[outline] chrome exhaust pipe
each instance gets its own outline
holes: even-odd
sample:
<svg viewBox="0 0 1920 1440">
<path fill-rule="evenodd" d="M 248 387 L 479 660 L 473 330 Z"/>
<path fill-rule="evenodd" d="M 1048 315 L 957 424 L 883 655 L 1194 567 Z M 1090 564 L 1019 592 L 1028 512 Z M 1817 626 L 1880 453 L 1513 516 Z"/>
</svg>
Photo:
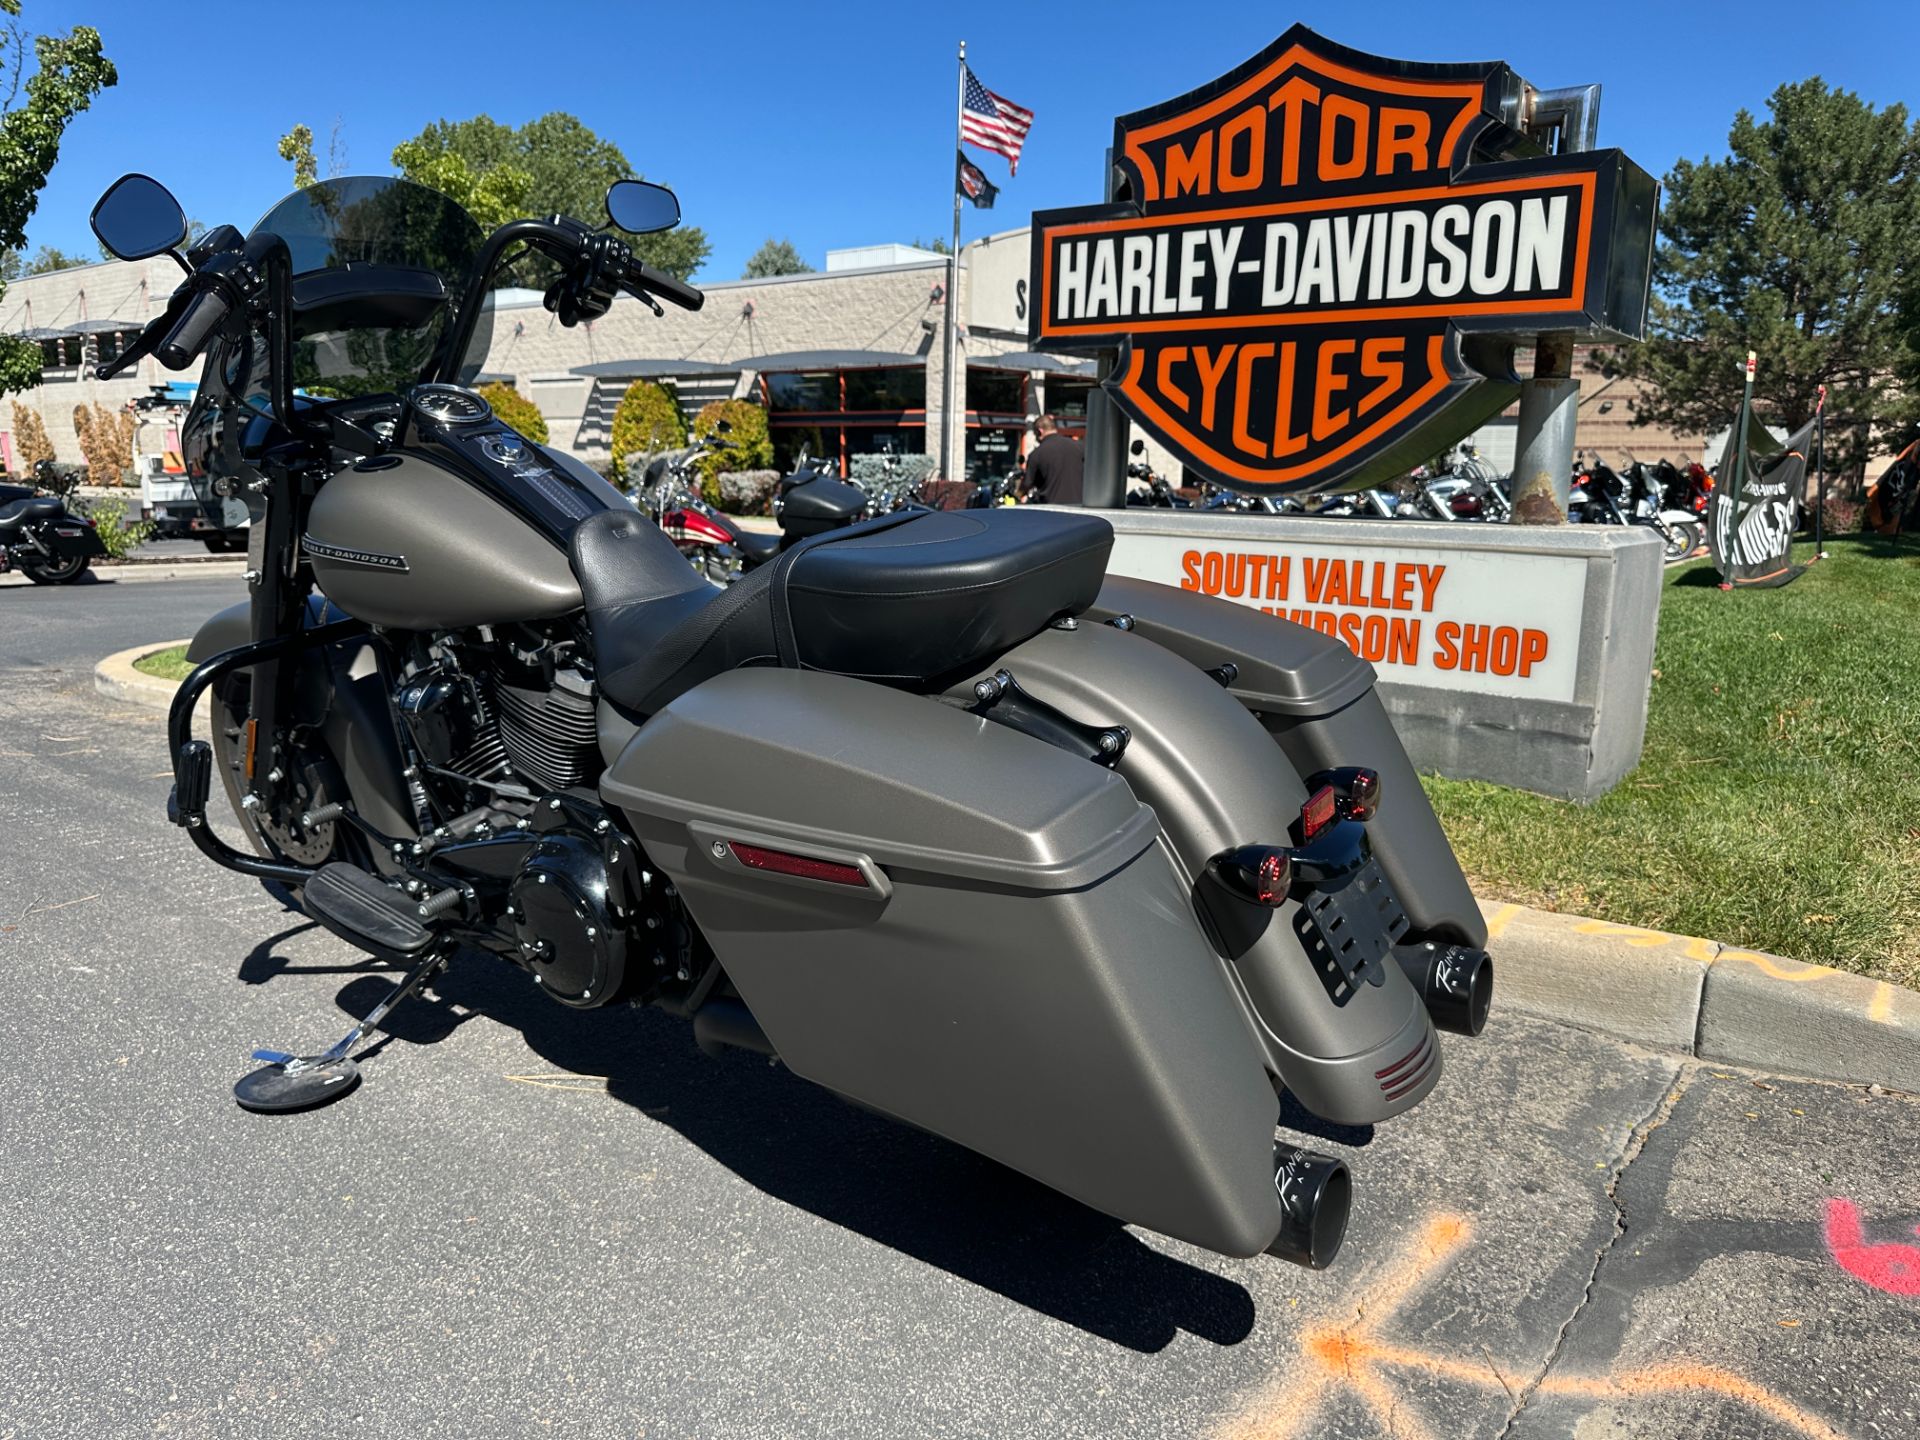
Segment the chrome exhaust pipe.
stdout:
<svg viewBox="0 0 1920 1440">
<path fill-rule="evenodd" d="M 1330 1265 L 1341 1247 L 1350 1213 L 1352 1188 L 1349 1169 L 1341 1159 L 1283 1144 L 1275 1144 L 1274 1183 L 1282 1217 L 1280 1230 L 1265 1252 L 1309 1269 L 1320 1270 Z"/>
<path fill-rule="evenodd" d="M 1485 1026 L 1492 999 L 1494 966 L 1486 951 L 1461 946 L 1429 943 L 1395 946 L 1395 955 L 1410 982 L 1421 997 L 1436 1028 L 1471 1037 L 1479 1036 Z"/>
</svg>

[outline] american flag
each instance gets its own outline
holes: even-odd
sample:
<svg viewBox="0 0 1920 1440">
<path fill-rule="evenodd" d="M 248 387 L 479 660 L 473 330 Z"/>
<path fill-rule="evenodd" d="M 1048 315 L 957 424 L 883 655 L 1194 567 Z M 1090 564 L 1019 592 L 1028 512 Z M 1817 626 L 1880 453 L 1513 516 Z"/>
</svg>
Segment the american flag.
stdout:
<svg viewBox="0 0 1920 1440">
<path fill-rule="evenodd" d="M 964 67 L 964 76 L 961 127 L 962 140 L 1006 157 L 1010 163 L 1010 174 L 1017 174 L 1017 166 L 1023 144 L 1034 118 L 1033 112 L 987 90 L 976 78 L 969 67 Z"/>
</svg>

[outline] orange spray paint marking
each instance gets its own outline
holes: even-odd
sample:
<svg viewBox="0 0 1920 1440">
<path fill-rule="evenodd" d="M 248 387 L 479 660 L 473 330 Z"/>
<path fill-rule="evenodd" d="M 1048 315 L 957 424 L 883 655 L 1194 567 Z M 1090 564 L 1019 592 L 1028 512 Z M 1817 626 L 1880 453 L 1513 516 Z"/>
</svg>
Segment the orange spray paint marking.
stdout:
<svg viewBox="0 0 1920 1440">
<path fill-rule="evenodd" d="M 1290 1368 L 1286 1379 L 1266 1388 L 1239 1414 L 1215 1429 L 1216 1440 L 1293 1440 L 1325 1432 L 1317 1422 L 1321 1402 L 1345 1393 L 1358 1399 L 1371 1412 L 1381 1431 L 1404 1440 L 1432 1440 L 1435 1434 L 1385 1372 L 1403 1369 L 1513 1396 L 1516 1387 L 1491 1364 L 1394 1344 L 1376 1335 L 1471 1237 L 1471 1223 L 1458 1215 L 1442 1214 L 1427 1222 L 1411 1251 L 1386 1267 L 1353 1304 L 1358 1317 L 1353 1323 L 1315 1326 L 1301 1333 L 1298 1343 L 1304 1364 Z M 1710 1393 L 1741 1405 L 1807 1440 L 1846 1440 L 1833 1426 L 1764 1386 L 1717 1367 L 1678 1361 L 1601 1376 L 1543 1376 L 1532 1389 L 1537 1393 L 1615 1402 L 1640 1396 L 1680 1392 Z M 1915 1258 L 1914 1283 L 1920 1288 L 1920 1248 L 1900 1246 L 1866 1248 L 1910 1251 Z"/>
</svg>

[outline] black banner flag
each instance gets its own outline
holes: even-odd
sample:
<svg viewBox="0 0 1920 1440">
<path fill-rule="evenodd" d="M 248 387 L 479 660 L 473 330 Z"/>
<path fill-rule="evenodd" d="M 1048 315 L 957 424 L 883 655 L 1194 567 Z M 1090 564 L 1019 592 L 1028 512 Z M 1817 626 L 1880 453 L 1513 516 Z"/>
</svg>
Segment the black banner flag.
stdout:
<svg viewBox="0 0 1920 1440">
<path fill-rule="evenodd" d="M 1789 583 L 1806 568 L 1791 563 L 1791 547 L 1818 415 L 1781 444 L 1765 431 L 1753 415 L 1749 398 L 1743 397 L 1742 408 L 1723 452 L 1708 520 L 1708 542 L 1724 588 L 1776 587 Z"/>
</svg>

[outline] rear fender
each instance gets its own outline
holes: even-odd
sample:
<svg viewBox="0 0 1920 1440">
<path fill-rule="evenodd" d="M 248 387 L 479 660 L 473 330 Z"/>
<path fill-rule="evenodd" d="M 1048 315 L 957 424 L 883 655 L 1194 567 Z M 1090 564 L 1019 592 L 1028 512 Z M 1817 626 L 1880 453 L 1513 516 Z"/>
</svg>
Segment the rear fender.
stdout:
<svg viewBox="0 0 1920 1440">
<path fill-rule="evenodd" d="M 1124 723 L 1132 734 L 1116 770 L 1155 814 L 1188 883 L 1189 906 L 1202 921 L 1243 1000 L 1270 1067 L 1309 1110 L 1337 1123 L 1365 1125 L 1398 1114 L 1425 1097 L 1440 1073 L 1430 1022 L 1423 1004 L 1396 964 L 1384 965 L 1380 984 L 1363 983 L 1334 994 L 1295 933 L 1300 907 L 1294 903 L 1266 911 L 1233 900 L 1230 924 L 1201 887 L 1207 862 L 1224 851 L 1247 844 L 1287 844 L 1308 793 L 1300 775 L 1252 714 L 1222 688 L 1177 655 L 1140 635 L 1084 622 L 1074 630 L 1048 629 L 1007 652 L 987 671 L 952 688 L 950 696 L 969 696 L 976 680 L 1004 666 L 1027 693 L 1083 722 L 1103 727 Z M 1376 1073 L 1419 1056 L 1397 1079 L 1425 1069 L 1421 1082 L 1388 1097 Z"/>
<path fill-rule="evenodd" d="M 1104 620 L 1130 614 L 1134 632 L 1205 670 L 1230 662 L 1238 668 L 1228 693 L 1257 718 L 1301 776 L 1344 766 L 1367 766 L 1382 777 L 1382 803 L 1369 831 L 1373 849 L 1413 924 L 1412 938 L 1483 947 L 1487 939 L 1484 919 L 1403 747 L 1374 688 L 1374 669 L 1334 638 L 1241 605 L 1142 580 L 1109 577 L 1087 618 Z"/>
<path fill-rule="evenodd" d="M 401 773 L 404 766 L 373 644 L 363 636 L 338 641 L 324 649 L 325 666 L 303 665 L 299 686 L 300 714 L 319 717 L 319 732 L 340 770 L 357 813 L 387 835 L 409 835 L 416 830 Z M 188 646 L 187 659 L 197 664 L 251 641 L 250 605 L 243 601 L 208 618 Z M 347 618 L 316 595 L 308 600 L 307 628 Z"/>
</svg>

